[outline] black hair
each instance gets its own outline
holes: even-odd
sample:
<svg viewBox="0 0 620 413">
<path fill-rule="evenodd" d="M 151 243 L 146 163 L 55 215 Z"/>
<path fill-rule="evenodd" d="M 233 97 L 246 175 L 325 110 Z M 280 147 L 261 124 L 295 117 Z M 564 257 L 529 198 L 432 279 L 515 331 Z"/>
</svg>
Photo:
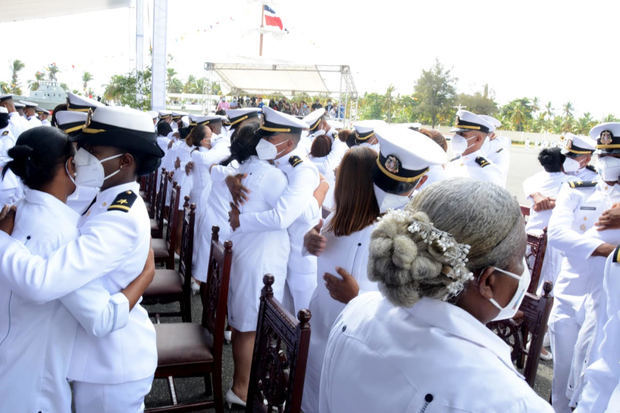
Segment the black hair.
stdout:
<svg viewBox="0 0 620 413">
<path fill-rule="evenodd" d="M 226 111 L 224 109 L 220 109 L 214 113 L 217 115 L 226 116 Z"/>
<path fill-rule="evenodd" d="M 166 136 L 173 131 L 169 123 L 165 121 L 159 121 L 157 125 L 157 132 L 159 136 Z"/>
<path fill-rule="evenodd" d="M 160 167 L 161 161 L 160 157 L 142 152 L 128 151 L 133 157 L 136 163 L 136 174 L 139 176 L 147 175 L 151 173 Z"/>
<path fill-rule="evenodd" d="M 563 163 L 567 156 L 561 153 L 561 149 L 556 147 L 552 148 L 546 148 L 541 150 L 538 156 L 538 161 L 542 165 L 546 172 L 561 172 Z"/>
<path fill-rule="evenodd" d="M 56 128 L 44 126 L 39 126 L 25 131 L 19 135 L 14 147 L 8 150 L 8 154 L 12 159 L 4 168 L 2 172 L 3 178 L 9 168 L 16 175 L 21 178 L 25 185 L 32 189 L 39 190 L 52 181 L 58 168 L 63 167 L 68 158 L 74 155 L 75 150 L 67 135 L 62 131 Z"/>
<path fill-rule="evenodd" d="M 195 148 L 199 148 L 201 145 L 201 141 L 205 138 L 207 126 L 203 124 L 199 124 L 192 128 L 190 133 L 186 137 L 186 144 L 191 147 Z"/>
<path fill-rule="evenodd" d="M 6 128 L 9 124 L 9 122 L 10 116 L 9 118 L 9 113 L 0 113 L 0 129 Z"/>
<path fill-rule="evenodd" d="M 257 133 L 260 125 L 258 122 L 248 122 L 242 127 L 235 131 L 234 140 L 231 136 L 231 144 L 230 149 L 231 153 L 230 157 L 221 163 L 223 165 L 228 165 L 233 159 L 240 163 L 243 163 L 253 155 L 257 155 L 255 147 L 261 139 L 261 135 Z"/>
</svg>

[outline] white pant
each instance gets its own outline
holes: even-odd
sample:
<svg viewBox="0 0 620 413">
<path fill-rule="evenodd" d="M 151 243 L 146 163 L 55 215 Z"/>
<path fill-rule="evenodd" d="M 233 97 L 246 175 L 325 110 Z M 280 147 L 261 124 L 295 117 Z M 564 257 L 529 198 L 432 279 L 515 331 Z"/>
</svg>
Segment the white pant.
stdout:
<svg viewBox="0 0 620 413">
<path fill-rule="evenodd" d="M 105 413 L 139 413 L 144 411 L 144 398 L 150 391 L 153 380 L 153 375 L 148 378 L 130 382 L 118 384 L 103 384 L 80 382 L 72 382 L 75 413 L 88 413 L 92 412 Z"/>
<path fill-rule="evenodd" d="M 571 413 L 569 405 L 570 400 L 567 396 L 568 385 L 575 345 L 578 335 L 580 326 L 573 318 L 562 318 L 553 321 L 549 326 L 551 349 L 553 356 L 552 404 L 556 413 Z"/>
<path fill-rule="evenodd" d="M 289 311 L 294 310 L 293 314 L 296 318 L 298 313 L 301 309 L 308 309 L 310 301 L 317 284 L 317 279 L 316 272 L 312 273 L 291 273 L 289 269 L 289 274 L 287 275 L 286 284 L 288 294 L 285 294 L 285 301 L 284 305 Z M 289 300 L 293 302 L 288 302 Z"/>
</svg>

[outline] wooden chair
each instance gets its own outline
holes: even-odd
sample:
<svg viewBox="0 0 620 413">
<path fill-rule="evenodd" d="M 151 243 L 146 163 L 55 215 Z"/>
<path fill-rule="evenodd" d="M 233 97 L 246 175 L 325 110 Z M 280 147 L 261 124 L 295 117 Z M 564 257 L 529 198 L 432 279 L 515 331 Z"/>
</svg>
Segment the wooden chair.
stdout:
<svg viewBox="0 0 620 413">
<path fill-rule="evenodd" d="M 168 212 L 168 222 L 167 224 L 164 238 L 152 238 L 151 244 L 154 251 L 155 260 L 156 264 L 163 264 L 168 269 L 174 269 L 174 259 L 177 241 L 176 234 L 180 215 L 179 211 L 180 195 L 181 191 L 176 182 L 172 182 L 172 187 Z"/>
<path fill-rule="evenodd" d="M 157 184 L 157 169 L 147 176 L 147 189 L 146 193 L 149 216 L 151 219 L 155 217 L 154 216 L 156 206 Z"/>
<path fill-rule="evenodd" d="M 156 269 L 154 278 L 151 283 L 145 291 L 143 295 L 143 304 L 166 304 L 178 302 L 181 311 L 158 312 L 154 314 L 157 317 L 163 316 L 172 317 L 181 317 L 183 322 L 191 322 L 191 303 L 192 261 L 196 205 L 192 203 L 189 207 L 185 207 L 180 219 L 183 221 L 182 228 L 181 247 L 178 271 L 169 269 Z"/>
<path fill-rule="evenodd" d="M 163 234 L 164 222 L 164 213 L 167 189 L 168 187 L 168 174 L 164 167 L 161 173 L 161 178 L 158 192 L 155 200 L 154 217 L 151 221 L 151 236 L 154 238 L 161 238 Z"/>
<path fill-rule="evenodd" d="M 222 355 L 227 307 L 228 290 L 232 260 L 232 243 L 228 240 L 222 245 L 219 241 L 219 227 L 213 226 L 211 249 L 207 281 L 201 285 L 200 293 L 203 307 L 201 324 L 193 323 L 164 323 L 155 325 L 158 351 L 158 366 L 155 372 L 155 378 L 168 378 L 170 392 L 173 404 L 166 406 L 147 409 L 146 412 L 165 412 L 192 411 L 214 407 L 217 413 L 224 412 L 222 384 Z M 210 389 L 209 381 L 212 382 L 213 399 L 198 402 L 178 403 L 174 386 L 174 377 L 204 377 L 207 393 Z"/>
<path fill-rule="evenodd" d="M 518 313 L 513 319 L 491 322 L 487 326 L 512 347 L 511 358 L 518 368 L 524 368 L 523 373 L 528 384 L 533 388 L 536 377 L 543 340 L 554 299 L 550 294 L 552 287 L 551 282 L 545 282 L 542 296 L 538 297 L 528 292 L 525 296 Z M 529 334 L 530 341 L 529 351 L 525 349 Z"/>
<path fill-rule="evenodd" d="M 527 234 L 527 242 L 528 246 L 526 254 L 526 261 L 531 273 L 531 280 L 527 291 L 532 294 L 536 294 L 538 287 L 547 246 L 547 228 L 544 228 L 542 234 L 538 235 L 531 234 Z"/>
<path fill-rule="evenodd" d="M 263 277 L 264 286 L 261 295 L 256 334 L 246 408 L 246 412 L 273 412 L 297 413 L 301 411 L 301 404 L 310 337 L 310 326 L 309 322 L 311 315 L 309 310 L 300 310 L 296 320 L 273 296 L 272 285 L 274 281 L 274 276 L 268 274 Z"/>
<path fill-rule="evenodd" d="M 520 209 L 524 219 L 524 222 L 527 223 L 530 213 L 530 207 L 524 205 L 520 205 Z"/>
</svg>

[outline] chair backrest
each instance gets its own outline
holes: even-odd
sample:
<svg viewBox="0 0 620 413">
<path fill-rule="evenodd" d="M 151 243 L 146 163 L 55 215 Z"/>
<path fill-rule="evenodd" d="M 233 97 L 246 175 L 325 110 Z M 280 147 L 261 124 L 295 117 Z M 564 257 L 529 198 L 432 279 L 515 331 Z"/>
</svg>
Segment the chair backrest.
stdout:
<svg viewBox="0 0 620 413">
<path fill-rule="evenodd" d="M 155 207 L 157 196 L 157 169 L 150 174 L 148 175 L 147 184 L 147 197 L 148 201 L 151 206 L 153 212 Z"/>
<path fill-rule="evenodd" d="M 228 293 L 231 266 L 232 264 L 232 241 L 227 241 L 223 244 L 219 242 L 219 227 L 213 225 L 212 230 L 211 248 L 208 271 L 206 283 L 201 283 L 201 299 L 203 307 L 202 318 L 202 326 L 210 332 L 213 338 L 213 344 L 212 353 L 216 362 L 221 362 L 221 357 L 224 340 L 224 334 L 226 322 Z"/>
<path fill-rule="evenodd" d="M 524 219 L 524 222 L 527 223 L 530 213 L 530 207 L 524 205 L 520 205 L 520 209 Z"/>
<path fill-rule="evenodd" d="M 274 276 L 268 274 L 263 277 L 264 286 L 261 295 L 253 357 L 247 399 L 246 412 L 269 412 L 274 411 L 290 413 L 296 413 L 300 412 L 310 336 L 310 322 L 311 314 L 309 310 L 300 310 L 296 320 L 273 296 L 272 285 L 274 281 Z"/>
<path fill-rule="evenodd" d="M 175 243 L 177 238 L 175 237 L 176 229 L 180 215 L 179 210 L 180 197 L 181 193 L 180 188 L 176 182 L 172 182 L 172 187 L 168 212 L 168 223 L 166 228 L 165 237 L 166 244 L 168 247 L 169 251 L 175 252 L 176 247 Z"/>
<path fill-rule="evenodd" d="M 487 326 L 508 344 L 511 348 L 511 358 L 518 368 L 524 368 L 524 376 L 529 385 L 533 387 L 535 380 L 546 327 L 553 303 L 553 298 L 550 294 L 553 285 L 547 281 L 543 287 L 544 294 L 540 297 L 530 293 L 526 293 L 517 315 L 512 319 L 491 322 Z M 531 335 L 529 351 L 526 351 L 527 338 Z"/>
<path fill-rule="evenodd" d="M 195 215 L 196 205 L 192 203 L 191 205 L 186 205 L 183 210 L 182 215 L 182 229 L 180 254 L 179 265 L 179 273 L 183 276 L 184 282 L 184 292 L 191 292 L 192 263 L 193 245 L 194 237 Z M 187 198 L 186 202 L 189 203 L 189 197 L 185 197 Z"/>
<path fill-rule="evenodd" d="M 168 185 L 168 172 L 162 167 L 161 178 L 159 188 L 157 195 L 156 203 L 155 218 L 157 222 L 159 228 L 163 228 L 165 203 Z"/>
<path fill-rule="evenodd" d="M 547 228 L 544 228 L 542 234 L 538 235 L 527 234 L 527 239 L 528 247 L 526 253 L 526 261 L 530 270 L 531 276 L 531 280 L 527 291 L 532 294 L 536 294 L 542 270 L 547 244 Z"/>
<path fill-rule="evenodd" d="M 526 380 L 532 388 L 534 384 L 540 358 L 539 356 L 543 346 L 543 340 L 553 303 L 553 298 L 550 294 L 553 287 L 550 281 L 546 281 L 543 287 L 543 295 L 539 297 L 528 293 L 524 298 L 523 302 L 520 309 L 523 313 L 523 318 L 522 331 L 525 338 L 530 333 L 530 343 L 529 352 L 527 353 L 524 374 Z"/>
</svg>

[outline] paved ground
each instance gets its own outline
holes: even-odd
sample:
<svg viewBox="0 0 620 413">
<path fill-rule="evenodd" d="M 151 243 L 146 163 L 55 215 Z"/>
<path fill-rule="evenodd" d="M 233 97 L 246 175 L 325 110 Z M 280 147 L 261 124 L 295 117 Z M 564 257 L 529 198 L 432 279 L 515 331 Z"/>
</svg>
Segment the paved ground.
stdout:
<svg viewBox="0 0 620 413">
<path fill-rule="evenodd" d="M 521 187 L 522 181 L 527 177 L 532 175 L 541 169 L 536 159 L 538 150 L 536 149 L 513 146 L 511 153 L 511 165 L 507 187 L 523 204 L 524 198 Z M 176 379 L 175 383 L 179 400 L 195 400 L 204 397 L 204 381 L 200 379 Z M 535 386 L 536 392 L 545 399 L 549 399 L 552 373 L 552 362 L 541 361 Z M 147 407 L 151 407 L 169 402 L 168 388 L 165 380 L 160 379 L 155 381 L 151 392 L 146 400 Z M 223 387 L 225 392 L 229 387 L 232 380 L 232 358 L 230 345 L 225 345 L 224 350 Z M 198 296 L 193 296 L 192 305 L 192 318 L 195 322 L 201 318 L 202 305 Z M 215 410 L 199 410 L 203 412 L 211 412 Z"/>
</svg>

